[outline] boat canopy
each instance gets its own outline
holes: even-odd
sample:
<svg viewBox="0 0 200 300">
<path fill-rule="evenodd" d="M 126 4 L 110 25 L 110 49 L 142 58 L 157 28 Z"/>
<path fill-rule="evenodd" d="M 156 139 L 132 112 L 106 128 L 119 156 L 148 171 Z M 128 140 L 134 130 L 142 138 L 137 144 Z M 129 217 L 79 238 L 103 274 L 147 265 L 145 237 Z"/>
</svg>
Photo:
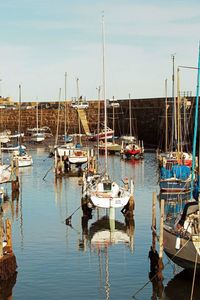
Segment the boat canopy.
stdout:
<svg viewBox="0 0 200 300">
<path fill-rule="evenodd" d="M 174 177 L 181 180 L 185 180 L 189 178 L 191 172 L 189 167 L 184 165 L 180 165 L 176 164 L 178 165 L 173 165 L 171 169 L 168 169 L 164 167 L 161 168 L 161 178 L 164 179 L 168 179 Z"/>
</svg>

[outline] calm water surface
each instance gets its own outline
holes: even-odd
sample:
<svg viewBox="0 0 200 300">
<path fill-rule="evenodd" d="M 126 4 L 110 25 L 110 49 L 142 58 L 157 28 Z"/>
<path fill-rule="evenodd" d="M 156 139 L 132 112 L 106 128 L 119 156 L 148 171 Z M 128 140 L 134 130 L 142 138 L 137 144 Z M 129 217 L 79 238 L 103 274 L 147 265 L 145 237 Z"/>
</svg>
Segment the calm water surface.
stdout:
<svg viewBox="0 0 200 300">
<path fill-rule="evenodd" d="M 157 165 L 155 154 L 146 153 L 143 162 L 123 162 L 116 156 L 109 157 L 109 165 L 110 173 L 114 175 L 118 183 L 126 176 L 133 178 L 135 185 L 135 202 L 134 227 L 131 234 L 129 228 L 125 226 L 124 218 L 119 209 L 115 212 L 117 223 L 125 237 L 129 239 L 129 243 L 120 242 L 106 246 L 92 245 L 92 239 L 95 233 L 101 232 L 103 228 L 93 225 L 97 220 L 106 215 L 106 211 L 94 211 L 92 219 L 88 223 L 88 228 L 82 228 L 82 209 L 77 210 L 72 217 L 72 227 L 65 225 L 64 221 L 69 216 L 80 206 L 81 192 L 81 187 L 78 183 L 78 178 L 63 178 L 55 183 L 53 170 L 49 171 L 44 182 L 43 177 L 53 164 L 53 160 L 48 158 L 48 154 L 43 148 L 31 152 L 34 162 L 34 166 L 20 170 L 21 192 L 18 201 L 10 202 L 4 206 L 4 217 L 10 216 L 13 223 L 13 246 L 18 265 L 16 282 L 10 283 L 12 290 L 12 299 L 19 300 L 46 299 L 50 300 L 63 299 L 130 299 L 137 293 L 135 298 L 143 300 L 150 299 L 189 299 L 192 280 L 171 263 L 164 257 L 165 268 L 163 285 L 159 289 L 150 282 L 142 289 L 149 279 L 149 263 L 148 254 L 151 244 L 151 216 L 152 194 L 155 190 L 158 195 L 159 190 L 158 186 Z M 195 299 L 199 299 L 199 292 L 195 292 Z M 177 292 L 182 294 L 181 298 L 177 298 Z M 159 214 L 159 203 L 157 203 L 157 211 Z M 9 299 L 6 295 L 3 299 Z"/>
</svg>

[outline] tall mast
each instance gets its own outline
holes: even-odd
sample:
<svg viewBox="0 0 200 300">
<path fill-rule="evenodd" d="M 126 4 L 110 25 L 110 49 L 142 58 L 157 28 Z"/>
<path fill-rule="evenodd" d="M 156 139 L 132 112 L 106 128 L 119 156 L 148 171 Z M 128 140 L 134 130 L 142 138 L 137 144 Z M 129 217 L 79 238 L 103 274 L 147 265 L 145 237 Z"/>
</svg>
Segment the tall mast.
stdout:
<svg viewBox="0 0 200 300">
<path fill-rule="evenodd" d="M 77 101 L 78 105 L 78 110 L 77 108 L 78 116 L 78 124 L 79 138 L 79 142 L 81 145 L 81 127 L 79 113 L 79 102 L 80 98 L 79 91 L 79 78 L 76 78 L 77 90 L 77 99 L 78 103 Z"/>
<path fill-rule="evenodd" d="M 180 157 L 180 128 L 181 124 L 179 123 L 181 123 L 180 116 L 180 77 L 179 68 L 177 68 L 177 101 L 178 99 L 177 106 L 177 144 L 178 156 L 178 160 Z"/>
<path fill-rule="evenodd" d="M 99 139 L 100 123 L 100 96 L 101 88 L 100 86 L 97 88 L 98 92 L 98 116 L 97 131 L 97 149 L 98 147 L 97 154 L 97 160 L 99 164 Z"/>
<path fill-rule="evenodd" d="M 58 141 L 59 127 L 60 112 L 60 108 L 61 94 L 61 87 L 59 90 L 59 98 L 58 107 L 57 122 L 56 134 L 55 145 L 57 146 L 58 145 Z"/>
<path fill-rule="evenodd" d="M 129 92 L 129 119 L 130 133 L 130 138 L 132 135 L 132 113 L 131 100 L 131 96 Z"/>
<path fill-rule="evenodd" d="M 65 112 L 64 119 L 64 135 L 66 139 L 66 126 L 67 128 L 66 123 L 67 109 L 67 101 L 66 97 L 67 91 L 67 72 L 65 72 L 65 109 L 64 114 Z"/>
<path fill-rule="evenodd" d="M 114 145 L 115 128 L 115 116 L 114 103 L 114 95 L 113 98 L 113 138 L 112 141 Z"/>
<path fill-rule="evenodd" d="M 175 89 L 175 73 L 174 66 L 175 56 L 176 55 L 172 54 L 172 97 L 173 105 L 172 122 L 172 149 L 173 151 L 173 146 L 177 147 L 177 129 L 176 112 L 176 106 Z"/>
<path fill-rule="evenodd" d="M 103 91 L 104 109 L 104 122 L 105 140 L 105 172 L 107 175 L 108 163 L 107 158 L 108 160 L 107 153 L 107 115 L 106 98 L 106 89 L 105 78 L 106 80 L 105 71 L 105 38 L 104 21 L 104 14 L 102 14 L 102 62 L 103 80 Z"/>
<path fill-rule="evenodd" d="M 38 133 L 38 99 L 37 97 L 36 110 L 36 123 L 37 135 Z"/>
<path fill-rule="evenodd" d="M 19 86 L 19 123 L 18 127 L 19 137 L 19 144 L 21 147 L 21 83 Z"/>
<path fill-rule="evenodd" d="M 167 79 L 165 79 L 165 152 L 167 152 L 168 148 L 168 106 L 167 91 Z"/>
<path fill-rule="evenodd" d="M 196 146 L 197 138 L 198 120 L 198 112 L 199 94 L 199 90 L 200 72 L 200 41 L 199 44 L 199 50 L 198 63 L 198 67 L 197 84 L 196 96 L 195 107 L 195 120 L 194 127 L 193 144 L 192 162 L 192 174 L 191 189 L 191 193 L 193 192 L 194 184 L 194 174 L 195 170 L 196 154 Z M 200 202 L 199 200 L 199 204 L 200 206 Z M 197 175 L 199 176 L 199 174 Z M 199 179 L 199 177 L 197 178 Z"/>
</svg>

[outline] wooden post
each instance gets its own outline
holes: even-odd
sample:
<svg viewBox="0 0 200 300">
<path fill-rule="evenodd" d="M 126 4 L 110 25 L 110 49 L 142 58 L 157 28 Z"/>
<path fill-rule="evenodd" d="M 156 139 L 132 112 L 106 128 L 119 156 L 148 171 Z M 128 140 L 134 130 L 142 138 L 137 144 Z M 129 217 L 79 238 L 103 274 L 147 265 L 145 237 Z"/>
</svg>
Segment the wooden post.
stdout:
<svg viewBox="0 0 200 300">
<path fill-rule="evenodd" d="M 159 258 L 161 258 L 162 260 L 163 254 L 163 230 L 164 214 L 164 201 L 162 198 L 161 203 L 161 209 L 160 224 L 160 231 L 159 246 L 160 249 L 159 254 Z"/>
<path fill-rule="evenodd" d="M 152 203 L 152 248 L 154 252 L 156 249 L 156 192 L 153 192 Z"/>
<path fill-rule="evenodd" d="M 159 255 L 158 268 L 158 272 L 157 276 L 159 280 L 163 280 L 162 269 L 163 271 L 164 267 L 162 260 L 163 256 L 163 231 L 164 215 L 164 201 L 162 198 L 161 202 L 161 206 L 160 213 L 161 213 L 160 218 L 160 230 L 159 247 Z"/>
<path fill-rule="evenodd" d="M 6 232 L 7 242 L 8 252 L 11 253 L 12 253 L 12 234 L 11 223 L 9 219 L 6 219 Z"/>
<path fill-rule="evenodd" d="M 55 171 L 55 175 L 57 175 L 57 149 L 55 149 L 54 156 L 54 163 Z"/>
<path fill-rule="evenodd" d="M 0 213 L 0 260 L 3 256 L 3 226 L 2 217 L 2 213 Z"/>
<path fill-rule="evenodd" d="M 130 190 L 131 192 L 129 202 L 129 214 L 132 215 L 133 215 L 134 208 L 135 208 L 134 193 L 134 186 L 133 181 L 131 178 L 130 186 Z"/>
</svg>

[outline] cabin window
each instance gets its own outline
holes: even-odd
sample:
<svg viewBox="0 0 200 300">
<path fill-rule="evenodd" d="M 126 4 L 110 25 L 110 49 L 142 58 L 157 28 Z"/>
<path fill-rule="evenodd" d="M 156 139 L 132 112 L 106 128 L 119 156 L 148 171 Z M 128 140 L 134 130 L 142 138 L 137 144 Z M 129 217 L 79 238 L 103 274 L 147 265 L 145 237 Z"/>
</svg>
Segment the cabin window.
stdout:
<svg viewBox="0 0 200 300">
<path fill-rule="evenodd" d="M 104 182 L 103 185 L 104 191 L 111 191 L 111 182 Z"/>
</svg>

